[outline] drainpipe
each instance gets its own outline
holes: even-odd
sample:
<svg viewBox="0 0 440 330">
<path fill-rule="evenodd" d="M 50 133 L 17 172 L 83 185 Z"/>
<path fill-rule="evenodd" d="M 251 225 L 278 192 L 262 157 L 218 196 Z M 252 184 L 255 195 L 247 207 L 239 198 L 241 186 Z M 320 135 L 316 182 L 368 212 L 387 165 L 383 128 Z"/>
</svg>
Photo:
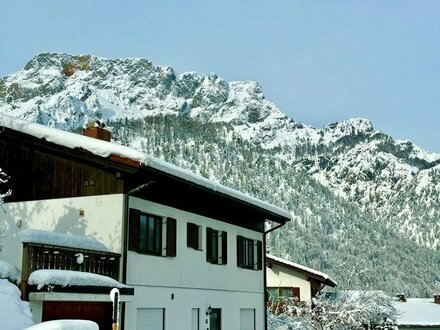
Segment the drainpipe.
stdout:
<svg viewBox="0 0 440 330">
<path fill-rule="evenodd" d="M 267 330 L 267 313 L 266 290 L 267 280 L 266 259 L 266 238 L 269 233 L 283 226 L 286 223 L 282 223 L 280 224 L 275 226 L 264 232 L 263 241 L 263 254 L 264 262 L 263 266 L 264 274 L 264 292 L 263 296 L 264 304 L 264 313 L 265 317 L 264 322 L 264 329 Z"/>
<path fill-rule="evenodd" d="M 129 191 L 125 194 L 124 203 L 123 227 L 123 266 L 122 283 L 126 285 L 127 275 L 127 266 L 128 246 L 128 224 L 129 202 L 129 197 L 134 194 L 148 187 L 156 181 L 149 181 Z"/>
<path fill-rule="evenodd" d="M 126 285 L 127 277 L 127 269 L 128 247 L 128 224 L 129 202 L 129 197 L 134 194 L 146 188 L 156 181 L 150 181 L 143 184 L 131 190 L 126 193 L 124 199 L 124 203 L 123 226 L 123 264 L 122 283 Z M 125 329 L 125 302 L 122 306 L 121 315 L 122 313 L 121 322 L 121 329 Z"/>
</svg>

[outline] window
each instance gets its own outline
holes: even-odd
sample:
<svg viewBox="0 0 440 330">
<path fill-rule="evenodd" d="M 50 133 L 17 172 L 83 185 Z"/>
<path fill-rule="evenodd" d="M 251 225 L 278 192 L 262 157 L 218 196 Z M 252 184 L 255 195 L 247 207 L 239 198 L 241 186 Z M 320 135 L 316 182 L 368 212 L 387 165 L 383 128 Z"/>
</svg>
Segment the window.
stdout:
<svg viewBox="0 0 440 330">
<path fill-rule="evenodd" d="M 280 287 L 278 288 L 268 288 L 267 290 L 269 294 L 269 300 L 274 301 L 279 301 L 280 298 L 297 298 L 298 301 L 300 301 L 300 288 L 298 287 Z"/>
<path fill-rule="evenodd" d="M 243 268 L 257 270 L 262 270 L 262 241 L 253 240 L 242 236 L 237 236 L 237 266 Z"/>
<path fill-rule="evenodd" d="M 200 329 L 200 325 L 199 314 L 200 316 L 199 309 L 197 308 L 192 308 L 191 315 L 191 330 L 198 330 Z"/>
<path fill-rule="evenodd" d="M 141 253 L 162 256 L 176 256 L 176 220 L 172 218 L 165 218 L 145 213 L 135 209 L 130 209 L 129 218 L 129 249 Z"/>
<path fill-rule="evenodd" d="M 202 250 L 202 235 L 201 231 L 202 227 L 193 223 L 187 223 L 187 246 L 192 248 L 196 250 Z"/>
<path fill-rule="evenodd" d="M 255 309 L 240 309 L 240 330 L 255 330 Z"/>
<path fill-rule="evenodd" d="M 165 317 L 163 308 L 137 308 L 137 323 L 136 330 L 164 330 L 164 317 Z"/>
<path fill-rule="evenodd" d="M 207 261 L 214 264 L 223 264 L 223 265 L 227 264 L 227 234 L 225 231 L 221 231 L 215 230 L 211 228 L 207 228 L 206 239 Z"/>
</svg>

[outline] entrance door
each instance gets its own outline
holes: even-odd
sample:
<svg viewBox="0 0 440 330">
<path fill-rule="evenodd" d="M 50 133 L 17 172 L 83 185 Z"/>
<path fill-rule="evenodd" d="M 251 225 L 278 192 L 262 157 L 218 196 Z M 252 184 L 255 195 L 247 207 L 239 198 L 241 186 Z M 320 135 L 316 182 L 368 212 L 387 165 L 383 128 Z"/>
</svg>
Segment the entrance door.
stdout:
<svg viewBox="0 0 440 330">
<path fill-rule="evenodd" d="M 221 309 L 218 309 L 214 308 L 211 313 L 210 316 L 210 330 L 221 330 Z"/>
</svg>

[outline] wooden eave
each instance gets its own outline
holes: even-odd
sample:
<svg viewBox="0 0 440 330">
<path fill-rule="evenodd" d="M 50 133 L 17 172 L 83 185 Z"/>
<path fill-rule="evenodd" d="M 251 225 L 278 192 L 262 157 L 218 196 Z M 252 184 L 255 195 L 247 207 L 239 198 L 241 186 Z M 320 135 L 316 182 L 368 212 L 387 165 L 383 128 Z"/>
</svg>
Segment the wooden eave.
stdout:
<svg viewBox="0 0 440 330">
<path fill-rule="evenodd" d="M 73 161 L 78 161 L 89 165 L 116 172 L 122 172 L 121 178 L 124 182 L 124 194 L 144 183 L 152 180 L 156 183 L 150 188 L 135 195 L 142 198 L 206 216 L 215 219 L 263 232 L 266 219 L 284 225 L 290 219 L 248 202 L 220 192 L 212 190 L 203 186 L 146 165 L 134 160 L 116 155 L 111 155 L 107 157 L 102 157 L 82 148 L 73 149 L 17 131 L 5 127 L 1 134 L 5 134 L 9 137 L 17 140 L 31 148 L 40 150 Z"/>
</svg>

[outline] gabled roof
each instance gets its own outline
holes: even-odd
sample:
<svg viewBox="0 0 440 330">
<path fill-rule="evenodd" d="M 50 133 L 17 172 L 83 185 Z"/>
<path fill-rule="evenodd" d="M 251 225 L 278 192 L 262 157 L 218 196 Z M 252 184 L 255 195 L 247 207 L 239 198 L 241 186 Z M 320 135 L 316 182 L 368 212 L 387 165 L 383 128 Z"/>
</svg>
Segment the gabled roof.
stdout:
<svg viewBox="0 0 440 330">
<path fill-rule="evenodd" d="M 400 302 L 396 301 L 394 306 L 398 309 L 397 323 L 400 327 L 402 325 L 409 326 L 417 326 L 426 327 L 433 326 L 440 327 L 440 304 L 434 304 L 433 299 L 417 298 L 407 298 L 405 302 Z"/>
<path fill-rule="evenodd" d="M 314 278 L 327 285 L 333 287 L 337 287 L 337 282 L 332 279 L 329 275 L 324 273 L 302 265 L 295 263 L 285 259 L 268 254 L 266 254 L 266 261 L 271 262 L 292 270 L 301 272 L 306 274 L 310 277 Z"/>
<path fill-rule="evenodd" d="M 0 126 L 32 136 L 71 149 L 83 149 L 97 156 L 112 160 L 116 158 L 121 158 L 127 160 L 126 164 L 131 164 L 132 166 L 147 167 L 151 168 L 168 175 L 188 182 L 194 185 L 202 187 L 220 195 L 224 195 L 236 200 L 277 216 L 285 222 L 291 220 L 291 214 L 285 210 L 251 196 L 217 183 L 211 181 L 198 175 L 152 156 L 144 153 L 132 148 L 112 143 L 57 129 L 32 122 L 27 121 L 3 114 L 0 114 Z"/>
</svg>

